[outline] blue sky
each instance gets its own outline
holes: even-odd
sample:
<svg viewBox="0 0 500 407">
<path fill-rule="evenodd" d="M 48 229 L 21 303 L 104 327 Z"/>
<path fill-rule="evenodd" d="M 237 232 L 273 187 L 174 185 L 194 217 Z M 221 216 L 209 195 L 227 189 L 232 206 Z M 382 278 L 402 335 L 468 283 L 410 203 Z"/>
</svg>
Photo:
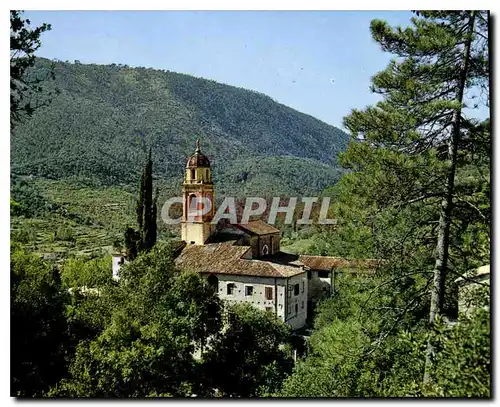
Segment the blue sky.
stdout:
<svg viewBox="0 0 500 407">
<path fill-rule="evenodd" d="M 321 11 L 317 12 L 287 11 L 203 11 L 33 11 L 25 13 L 35 25 L 45 22 L 52 24 L 52 31 L 44 34 L 38 55 L 49 58 L 103 64 L 116 63 L 162 69 L 189 74 L 265 93 L 279 102 L 341 128 L 342 118 L 353 108 L 362 108 L 379 100 L 369 91 L 370 77 L 386 66 L 391 56 L 382 52 L 370 36 L 369 25 L 372 18 L 382 18 L 394 25 L 408 24 L 411 12 L 379 11 Z"/>
</svg>

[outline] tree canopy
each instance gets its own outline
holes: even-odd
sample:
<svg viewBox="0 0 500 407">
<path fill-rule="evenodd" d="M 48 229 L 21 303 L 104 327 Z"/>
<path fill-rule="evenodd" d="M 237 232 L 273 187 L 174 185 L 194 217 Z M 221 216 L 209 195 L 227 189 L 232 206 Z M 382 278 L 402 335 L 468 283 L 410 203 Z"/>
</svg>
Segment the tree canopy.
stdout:
<svg viewBox="0 0 500 407">
<path fill-rule="evenodd" d="M 41 46 L 41 34 L 52 29 L 50 24 L 44 23 L 38 27 L 32 28 L 31 23 L 29 19 L 23 19 L 22 12 L 17 10 L 10 10 L 10 107 L 11 129 L 25 116 L 29 116 L 39 107 L 47 104 L 50 95 L 50 91 L 41 97 L 43 89 L 41 82 L 51 77 L 53 80 L 53 71 L 45 69 L 34 72 L 29 70 L 35 65 L 35 53 Z"/>
</svg>

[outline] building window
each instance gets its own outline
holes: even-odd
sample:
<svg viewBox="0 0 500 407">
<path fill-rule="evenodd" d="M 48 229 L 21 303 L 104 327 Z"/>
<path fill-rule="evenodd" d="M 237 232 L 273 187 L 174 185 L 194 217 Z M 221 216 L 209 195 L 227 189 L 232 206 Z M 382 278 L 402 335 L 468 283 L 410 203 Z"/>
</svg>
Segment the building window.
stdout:
<svg viewBox="0 0 500 407">
<path fill-rule="evenodd" d="M 271 307 L 265 307 L 266 312 L 273 312 L 273 308 Z"/>
<path fill-rule="evenodd" d="M 327 271 L 322 270 L 318 271 L 318 277 L 321 278 L 328 278 L 329 276 L 329 272 Z"/>
<path fill-rule="evenodd" d="M 292 294 L 293 287 L 291 286 L 286 287 L 288 288 L 288 298 L 291 298 Z"/>
<path fill-rule="evenodd" d="M 212 275 L 209 275 L 207 279 L 208 283 L 212 289 L 216 292 L 218 292 L 218 279 L 215 275 L 211 274 Z"/>
<path fill-rule="evenodd" d="M 305 281 L 302 281 L 302 293 L 304 293 L 305 289 Z"/>
<path fill-rule="evenodd" d="M 312 276 L 311 270 L 308 270 L 307 273 L 307 277 L 309 280 L 313 277 Z"/>
<path fill-rule="evenodd" d="M 195 174 L 196 176 L 195 171 L 194 169 L 191 169 L 191 180 L 195 180 Z"/>
<path fill-rule="evenodd" d="M 304 309 L 304 301 L 302 301 L 301 306 L 302 309 Z"/>
<path fill-rule="evenodd" d="M 266 300 L 272 300 L 273 298 L 273 288 L 271 287 L 265 287 L 265 296 Z"/>
<path fill-rule="evenodd" d="M 298 312 L 298 304 L 295 304 L 295 314 L 299 313 Z"/>
<path fill-rule="evenodd" d="M 234 283 L 230 283 L 228 284 L 227 285 L 227 295 L 234 295 L 234 292 L 236 287 Z"/>
<path fill-rule="evenodd" d="M 294 294 L 295 296 L 299 295 L 299 293 L 300 287 L 298 283 L 294 285 Z"/>
<path fill-rule="evenodd" d="M 262 249 L 262 255 L 268 255 L 269 253 L 269 249 L 268 245 L 264 245 Z"/>
<path fill-rule="evenodd" d="M 253 294 L 253 286 L 245 286 L 245 295 L 248 296 L 252 296 Z"/>
</svg>

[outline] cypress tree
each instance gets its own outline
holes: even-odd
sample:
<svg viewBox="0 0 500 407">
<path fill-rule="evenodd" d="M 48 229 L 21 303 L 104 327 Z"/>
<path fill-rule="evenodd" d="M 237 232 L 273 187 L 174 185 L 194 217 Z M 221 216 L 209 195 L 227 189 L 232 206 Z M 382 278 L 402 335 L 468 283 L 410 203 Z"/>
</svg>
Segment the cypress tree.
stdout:
<svg viewBox="0 0 500 407">
<path fill-rule="evenodd" d="M 144 199 L 145 191 L 144 187 L 145 183 L 145 177 L 144 168 L 140 178 L 138 196 L 136 203 L 137 225 L 140 232 L 143 228 L 144 220 Z"/>
<path fill-rule="evenodd" d="M 138 252 L 138 248 L 137 247 L 139 239 L 138 232 L 136 231 L 132 228 L 128 227 L 125 232 L 124 235 L 126 254 L 127 257 L 130 261 L 136 258 Z"/>
<path fill-rule="evenodd" d="M 149 241 L 152 242 L 152 247 L 156 243 L 157 229 L 156 218 L 157 220 L 157 207 L 158 195 L 159 193 L 158 188 L 156 188 L 155 195 L 152 206 L 151 216 L 150 219 L 151 219 L 150 224 L 151 224 L 150 231 L 150 236 Z"/>
<path fill-rule="evenodd" d="M 139 186 L 139 192 L 136 204 L 136 210 L 138 230 L 137 234 L 136 251 L 148 251 L 153 247 L 156 242 L 156 235 L 157 231 L 156 218 L 157 210 L 156 210 L 158 190 L 155 199 L 153 199 L 153 180 L 152 169 L 153 165 L 152 160 L 151 147 L 141 175 Z M 129 240 L 131 235 L 129 232 Z"/>
<path fill-rule="evenodd" d="M 141 200 L 143 204 L 142 225 L 142 229 L 140 229 L 141 237 L 141 244 L 143 249 L 147 251 L 154 245 L 156 238 L 153 234 L 155 231 L 155 218 L 153 218 L 153 190 L 152 169 L 151 148 L 150 148 L 147 160 L 144 169 L 142 183 L 143 195 Z"/>
</svg>

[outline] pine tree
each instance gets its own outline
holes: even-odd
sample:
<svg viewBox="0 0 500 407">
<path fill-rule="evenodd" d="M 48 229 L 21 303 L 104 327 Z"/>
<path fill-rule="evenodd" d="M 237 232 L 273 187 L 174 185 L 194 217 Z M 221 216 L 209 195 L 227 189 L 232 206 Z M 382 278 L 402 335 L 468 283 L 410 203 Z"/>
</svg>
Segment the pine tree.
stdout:
<svg viewBox="0 0 500 407">
<path fill-rule="evenodd" d="M 355 171 L 350 178 L 352 191 L 356 191 L 368 198 L 376 211 L 392 207 L 400 211 L 410 207 L 418 208 L 419 214 L 436 214 L 437 219 L 425 219 L 434 243 L 429 322 L 433 324 L 439 314 L 443 314 L 450 249 L 450 230 L 457 213 L 457 172 L 468 152 L 477 140 L 482 124 L 467 115 L 464 109 L 479 107 L 481 96 L 486 96 L 484 103 L 489 106 L 488 79 L 489 75 L 488 33 L 489 15 L 483 11 L 417 11 L 411 26 L 406 28 L 390 28 L 386 22 L 374 20 L 371 25 L 372 36 L 381 45 L 382 49 L 395 55 L 388 68 L 372 77 L 372 91 L 383 96 L 383 101 L 362 111 L 354 110 L 343 122 L 355 139 L 342 159 L 344 164 Z M 428 364 L 433 350 L 430 346 Z"/>
<path fill-rule="evenodd" d="M 30 116 L 36 108 L 49 104 L 49 99 L 43 101 L 39 96 L 42 91 L 41 82 L 49 78 L 54 79 L 53 65 L 47 73 L 28 74 L 29 70 L 35 65 L 35 52 L 40 48 L 41 44 L 40 38 L 42 33 L 51 30 L 51 25 L 44 23 L 37 27 L 32 28 L 30 20 L 22 18 L 22 11 L 14 10 L 10 10 L 10 105 L 11 128 L 21 121 L 23 116 Z M 35 101 L 35 95 L 38 95 Z M 48 96 L 52 96 L 49 92 Z"/>
</svg>

